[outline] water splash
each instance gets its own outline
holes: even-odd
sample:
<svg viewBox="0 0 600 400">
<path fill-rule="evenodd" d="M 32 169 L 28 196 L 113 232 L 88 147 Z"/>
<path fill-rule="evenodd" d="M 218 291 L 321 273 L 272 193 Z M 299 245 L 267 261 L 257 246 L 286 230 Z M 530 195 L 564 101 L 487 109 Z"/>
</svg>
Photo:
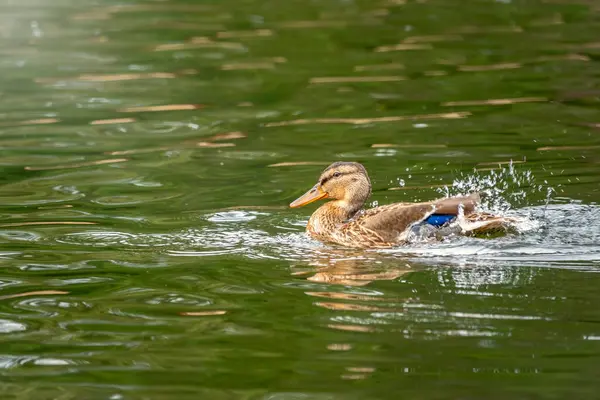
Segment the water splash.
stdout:
<svg viewBox="0 0 600 400">
<path fill-rule="evenodd" d="M 461 172 L 451 185 L 437 189 L 438 192 L 447 197 L 477 192 L 481 195 L 482 201 L 480 206 L 482 211 L 503 215 L 513 209 L 528 206 L 533 198 L 544 196 L 546 206 L 550 202 L 552 194 L 556 191 L 546 183 L 538 184 L 531 170 L 519 170 L 512 162 L 505 167 L 484 172 L 475 170 L 471 173 L 466 174 Z"/>
</svg>

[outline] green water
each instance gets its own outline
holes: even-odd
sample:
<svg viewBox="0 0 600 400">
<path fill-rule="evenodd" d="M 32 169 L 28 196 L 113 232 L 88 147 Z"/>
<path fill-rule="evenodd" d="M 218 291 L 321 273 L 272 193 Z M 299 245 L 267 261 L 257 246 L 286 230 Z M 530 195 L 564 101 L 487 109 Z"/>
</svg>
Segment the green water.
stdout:
<svg viewBox="0 0 600 400">
<path fill-rule="evenodd" d="M 332 1 L 177 1 L 7 0 L 0 5 L 0 398 L 5 399 L 240 399 L 282 400 L 393 399 L 593 399 L 600 388 L 600 207 L 600 67 L 600 9 L 597 3 L 583 0 L 525 1 Z M 492 239 L 459 238 L 383 251 L 358 251 L 322 245 L 307 238 L 302 230 L 314 206 L 292 210 L 286 205 L 313 185 L 321 170 L 336 159 L 364 163 L 374 184 L 373 202 L 417 201 L 477 189 L 489 194 L 486 207 L 529 220 L 520 233 Z"/>
</svg>

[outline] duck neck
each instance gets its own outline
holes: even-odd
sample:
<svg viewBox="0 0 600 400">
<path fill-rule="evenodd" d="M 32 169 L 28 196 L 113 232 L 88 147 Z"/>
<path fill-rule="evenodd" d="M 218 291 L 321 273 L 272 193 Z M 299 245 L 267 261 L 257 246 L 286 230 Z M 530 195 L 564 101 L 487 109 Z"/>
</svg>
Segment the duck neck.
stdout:
<svg viewBox="0 0 600 400">
<path fill-rule="evenodd" d="M 307 225 L 307 231 L 314 235 L 325 235 L 334 230 L 351 218 L 362 208 L 362 204 L 351 204 L 342 200 L 335 200 L 325 204 L 316 210 L 311 216 Z"/>
</svg>

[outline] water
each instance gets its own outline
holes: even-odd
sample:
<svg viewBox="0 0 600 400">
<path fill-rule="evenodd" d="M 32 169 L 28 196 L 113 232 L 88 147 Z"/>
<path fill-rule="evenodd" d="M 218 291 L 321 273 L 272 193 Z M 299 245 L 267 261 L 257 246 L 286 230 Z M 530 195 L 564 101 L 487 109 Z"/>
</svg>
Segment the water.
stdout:
<svg viewBox="0 0 600 400">
<path fill-rule="evenodd" d="M 3 398 L 26 399 L 398 399 L 552 399 L 597 397 L 600 344 L 600 274 L 600 138 L 598 134 L 598 5 L 584 1 L 485 1 L 465 3 L 438 0 L 418 1 L 137 1 L 6 1 L 0 4 L 0 286 L 0 369 Z M 289 210 L 288 203 L 311 186 L 322 169 L 335 160 L 361 161 L 369 170 L 374 187 L 371 205 L 423 200 L 477 189 L 486 194 L 484 208 L 524 219 L 518 233 L 491 239 L 457 237 L 386 250 L 358 251 L 323 245 L 304 236 L 303 228 L 314 207 Z"/>
</svg>

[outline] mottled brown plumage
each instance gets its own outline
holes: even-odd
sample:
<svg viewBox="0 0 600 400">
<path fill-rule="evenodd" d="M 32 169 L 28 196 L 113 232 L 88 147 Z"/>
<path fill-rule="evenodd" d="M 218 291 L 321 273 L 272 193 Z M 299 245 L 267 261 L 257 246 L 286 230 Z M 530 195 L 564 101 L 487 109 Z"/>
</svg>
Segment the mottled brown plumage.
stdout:
<svg viewBox="0 0 600 400">
<path fill-rule="evenodd" d="M 366 170 L 361 164 L 353 162 L 336 162 L 325 169 L 320 176 L 317 184 L 302 196 L 289 205 L 294 208 L 303 206 L 317 200 L 326 198 L 332 200 L 316 210 L 309 219 L 306 230 L 314 238 L 323 242 L 331 242 L 350 247 L 367 248 L 389 247 L 406 243 L 412 227 L 425 220 L 433 214 L 441 214 L 463 216 L 462 232 L 483 233 L 487 228 L 494 229 L 501 228 L 506 220 L 500 217 L 474 212 L 480 197 L 476 194 L 462 197 L 448 198 L 419 203 L 396 203 L 369 209 L 361 209 L 371 193 L 371 184 Z"/>
</svg>

